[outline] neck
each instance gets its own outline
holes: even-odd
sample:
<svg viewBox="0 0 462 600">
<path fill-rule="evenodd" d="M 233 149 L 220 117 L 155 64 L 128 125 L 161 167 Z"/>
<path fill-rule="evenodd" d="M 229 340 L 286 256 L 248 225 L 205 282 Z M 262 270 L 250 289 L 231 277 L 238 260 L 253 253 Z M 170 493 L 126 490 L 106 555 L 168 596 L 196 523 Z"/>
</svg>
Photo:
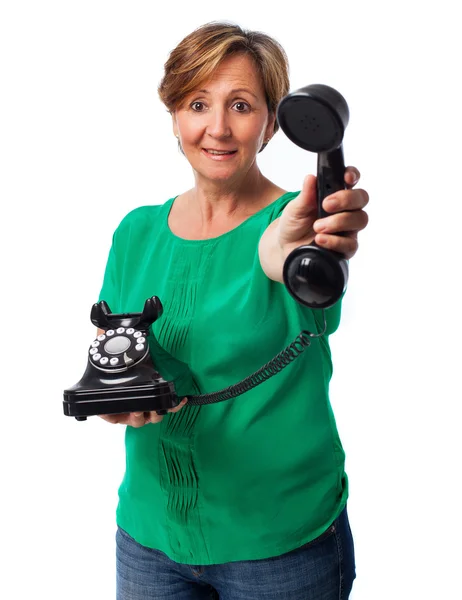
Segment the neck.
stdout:
<svg viewBox="0 0 462 600">
<path fill-rule="evenodd" d="M 231 180 L 221 181 L 203 180 L 195 171 L 195 187 L 188 192 L 189 205 L 200 213 L 203 223 L 210 223 L 218 218 L 243 215 L 253 211 L 256 205 L 262 202 L 265 192 L 272 184 L 260 171 L 254 162 L 253 166 L 243 178 L 238 181 Z"/>
</svg>

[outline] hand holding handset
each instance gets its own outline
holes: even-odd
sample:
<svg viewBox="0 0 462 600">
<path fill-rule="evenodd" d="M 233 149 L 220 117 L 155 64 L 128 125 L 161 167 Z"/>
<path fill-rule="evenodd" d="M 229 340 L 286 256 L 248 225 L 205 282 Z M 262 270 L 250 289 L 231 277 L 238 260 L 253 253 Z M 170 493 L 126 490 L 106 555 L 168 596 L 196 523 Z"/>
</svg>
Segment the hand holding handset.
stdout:
<svg viewBox="0 0 462 600">
<path fill-rule="evenodd" d="M 277 107 L 277 117 L 279 125 L 289 139 L 303 149 L 318 153 L 317 170 L 317 202 L 319 219 L 329 215 L 321 206 L 324 198 L 346 187 L 344 179 L 345 171 L 342 143 L 344 132 L 349 120 L 349 111 L 345 99 L 333 88 L 319 84 L 313 84 L 300 89 L 284 97 Z M 348 262 L 341 254 L 321 248 L 314 241 L 312 244 L 298 247 L 289 254 L 283 268 L 283 280 L 290 294 L 300 303 L 313 308 L 328 308 L 339 300 L 346 289 L 348 278 Z"/>
<path fill-rule="evenodd" d="M 155 296 L 146 300 L 143 311 L 139 313 L 112 314 L 106 302 L 102 301 L 93 305 L 90 318 L 93 324 L 106 332 L 97 337 L 90 345 L 86 370 L 81 380 L 76 385 L 64 391 L 64 413 L 68 416 L 73 416 L 78 420 L 84 420 L 91 415 L 155 411 L 160 415 L 166 414 L 168 410 L 176 407 L 180 400 L 176 395 L 173 383 L 165 381 L 156 370 L 150 355 L 147 339 L 151 324 L 162 315 L 163 310 L 160 300 Z"/>
</svg>

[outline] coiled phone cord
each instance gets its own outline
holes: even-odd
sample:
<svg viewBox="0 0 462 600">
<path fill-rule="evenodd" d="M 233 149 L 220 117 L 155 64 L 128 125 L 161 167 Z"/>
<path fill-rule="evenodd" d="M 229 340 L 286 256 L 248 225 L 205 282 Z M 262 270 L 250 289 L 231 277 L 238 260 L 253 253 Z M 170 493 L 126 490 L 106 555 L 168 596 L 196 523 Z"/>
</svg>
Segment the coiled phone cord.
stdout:
<svg viewBox="0 0 462 600">
<path fill-rule="evenodd" d="M 322 333 L 314 334 L 304 329 L 291 344 L 270 361 L 263 366 L 257 371 L 238 383 L 213 393 L 188 396 L 188 405 L 204 405 L 224 401 L 238 396 L 259 385 L 281 371 L 300 355 L 311 343 L 310 338 L 316 338 L 321 337 L 325 333 L 327 326 L 325 314 L 324 308 L 322 312 L 323 316 L 324 326 Z"/>
</svg>

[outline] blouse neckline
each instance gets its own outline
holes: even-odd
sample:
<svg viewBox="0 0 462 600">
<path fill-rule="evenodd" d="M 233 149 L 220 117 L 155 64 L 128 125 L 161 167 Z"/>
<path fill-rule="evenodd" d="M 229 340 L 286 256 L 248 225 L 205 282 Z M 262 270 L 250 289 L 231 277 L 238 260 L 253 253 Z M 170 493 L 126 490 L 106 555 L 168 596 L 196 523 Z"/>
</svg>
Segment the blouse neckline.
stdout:
<svg viewBox="0 0 462 600">
<path fill-rule="evenodd" d="M 197 245 L 214 243 L 218 241 L 234 234 L 252 220 L 268 211 L 285 197 L 295 193 L 296 192 L 287 192 L 275 200 L 252 215 L 250 216 L 241 223 L 229 231 L 217 236 L 210 238 L 195 240 L 190 240 L 179 236 L 173 233 L 168 223 L 168 219 L 174 202 L 178 196 L 178 195 L 168 200 L 165 204 L 166 211 L 165 218 L 165 228 L 171 238 L 182 244 Z"/>
</svg>

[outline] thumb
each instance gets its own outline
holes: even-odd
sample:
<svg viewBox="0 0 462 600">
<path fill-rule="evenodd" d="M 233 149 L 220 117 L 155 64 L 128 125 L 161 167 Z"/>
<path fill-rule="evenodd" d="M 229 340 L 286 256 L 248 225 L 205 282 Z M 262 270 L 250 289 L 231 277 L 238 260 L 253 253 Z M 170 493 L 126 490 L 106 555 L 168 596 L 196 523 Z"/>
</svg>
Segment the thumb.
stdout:
<svg viewBox="0 0 462 600">
<path fill-rule="evenodd" d="M 280 247 L 305 240 L 314 238 L 313 224 L 317 218 L 317 202 L 316 179 L 315 175 L 309 175 L 305 177 L 300 194 L 285 206 L 278 223 L 277 232 Z"/>
<path fill-rule="evenodd" d="M 317 213 L 317 200 L 316 177 L 313 175 L 307 175 L 304 180 L 301 190 L 298 196 L 292 201 L 291 206 L 292 204 L 291 216 L 298 219 L 307 217 Z"/>
</svg>

